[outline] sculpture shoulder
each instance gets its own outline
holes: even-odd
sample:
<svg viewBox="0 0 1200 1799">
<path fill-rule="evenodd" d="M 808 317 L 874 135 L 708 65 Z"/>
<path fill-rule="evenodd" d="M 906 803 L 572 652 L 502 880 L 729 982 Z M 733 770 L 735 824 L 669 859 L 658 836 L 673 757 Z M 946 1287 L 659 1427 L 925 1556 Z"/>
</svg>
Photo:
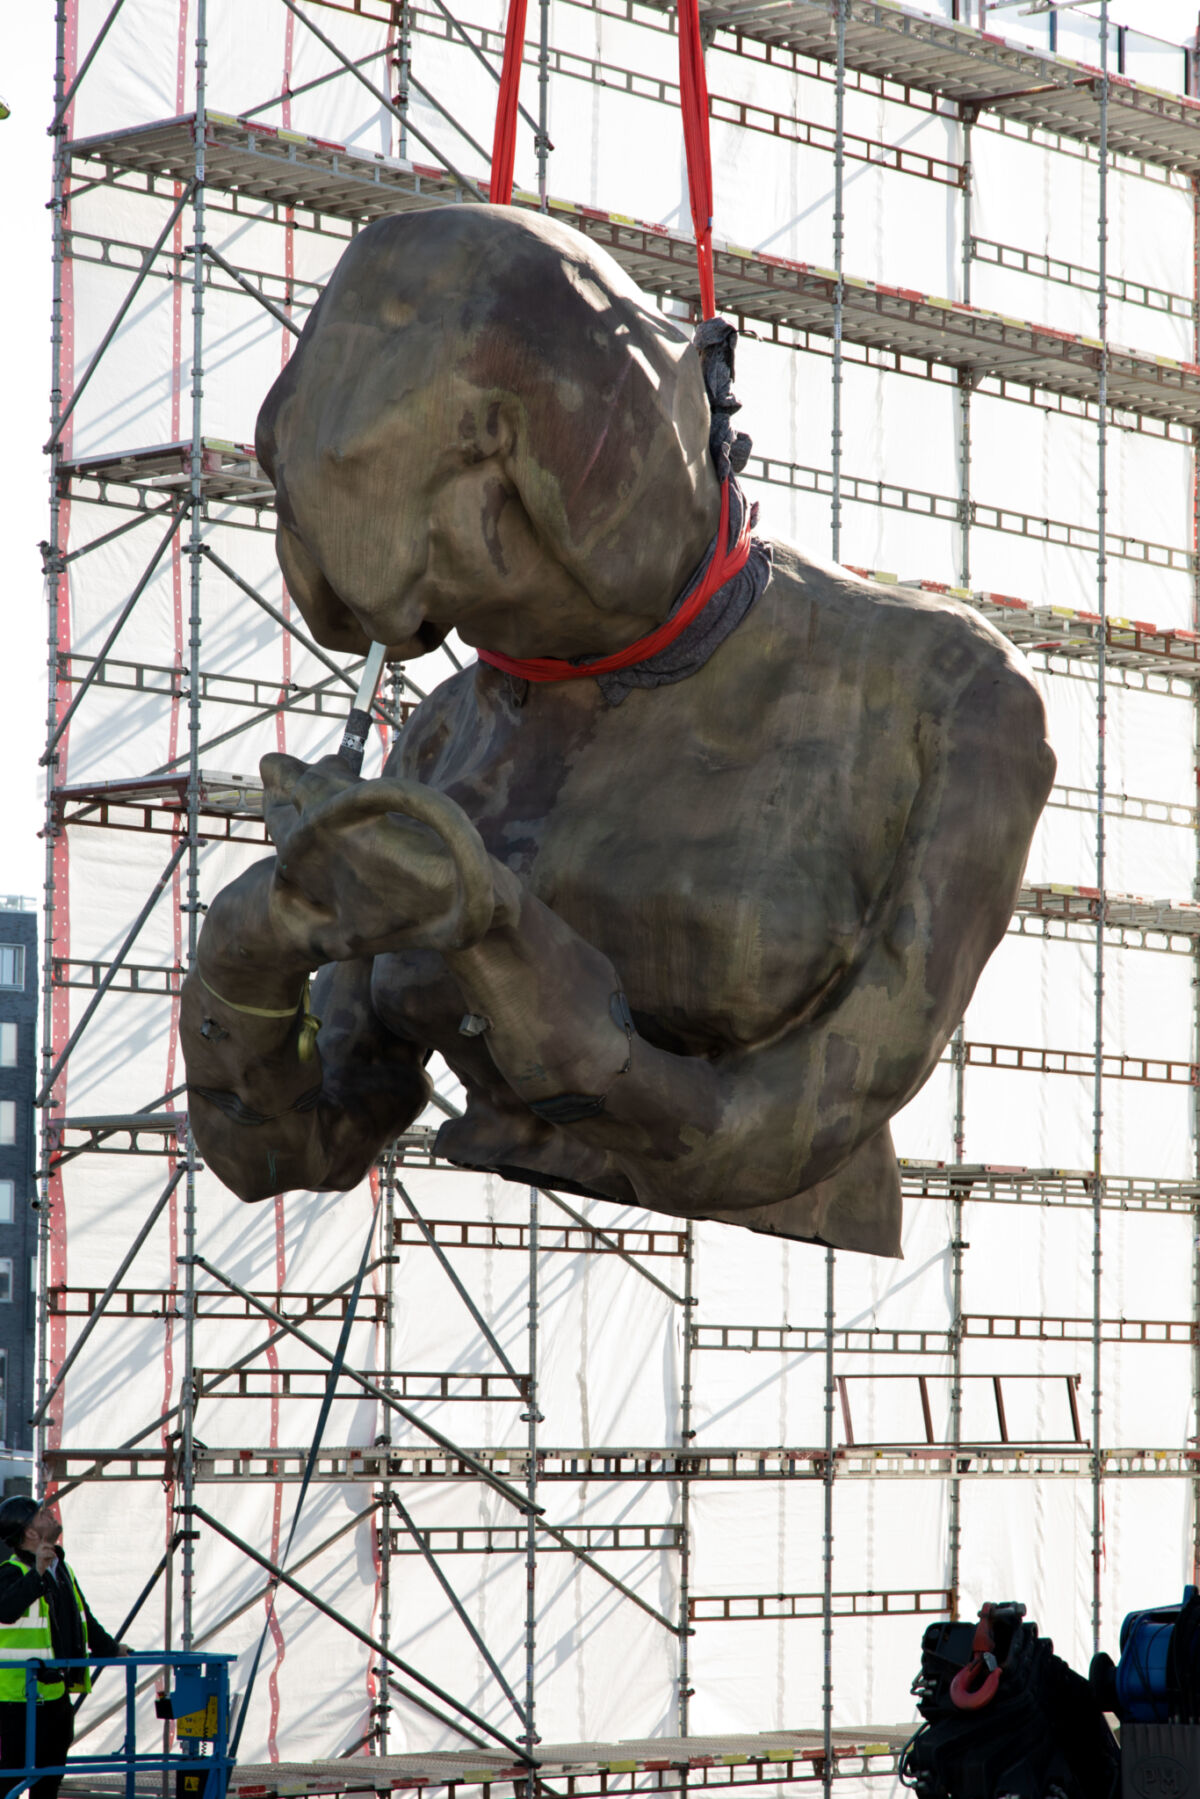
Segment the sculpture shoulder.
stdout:
<svg viewBox="0 0 1200 1799">
<path fill-rule="evenodd" d="M 867 683 L 886 677 L 892 685 L 898 677 L 921 707 L 952 708 L 966 690 L 988 675 L 1015 704 L 1042 702 L 1024 657 L 976 610 L 949 595 L 871 580 L 837 565 L 820 562 L 785 542 L 774 544 L 773 571 L 763 623 L 784 632 L 807 658 L 833 662 Z"/>
</svg>

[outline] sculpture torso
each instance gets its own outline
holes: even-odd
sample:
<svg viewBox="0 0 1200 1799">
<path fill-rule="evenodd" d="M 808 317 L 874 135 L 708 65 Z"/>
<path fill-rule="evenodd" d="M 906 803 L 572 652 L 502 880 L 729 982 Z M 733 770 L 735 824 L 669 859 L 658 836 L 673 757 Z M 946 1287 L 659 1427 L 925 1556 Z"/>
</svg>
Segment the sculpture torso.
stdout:
<svg viewBox="0 0 1200 1799">
<path fill-rule="evenodd" d="M 615 962 L 642 1036 L 678 1053 L 713 1056 L 767 1042 L 808 1014 L 850 963 L 886 887 L 911 807 L 932 760 L 930 733 L 982 657 L 1006 664 L 1006 648 L 990 628 L 953 607 L 880 590 L 779 547 L 771 583 L 748 617 L 705 667 L 675 686 L 632 692 L 620 707 L 608 707 L 591 681 L 516 690 L 508 678 L 480 666 L 453 678 L 420 707 L 398 744 L 392 767 L 448 793 L 472 819 L 491 853 L 518 873 L 533 893 Z M 411 957 L 385 957 L 377 969 L 376 992 L 384 1007 L 410 975 Z"/>
</svg>

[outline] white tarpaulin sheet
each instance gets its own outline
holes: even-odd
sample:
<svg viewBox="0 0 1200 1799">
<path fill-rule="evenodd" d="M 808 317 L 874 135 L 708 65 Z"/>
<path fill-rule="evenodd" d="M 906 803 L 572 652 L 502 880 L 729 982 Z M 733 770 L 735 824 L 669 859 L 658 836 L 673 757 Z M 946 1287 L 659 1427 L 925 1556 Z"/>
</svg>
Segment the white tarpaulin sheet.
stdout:
<svg viewBox="0 0 1200 1799">
<path fill-rule="evenodd" d="M 539 1263 L 539 1441 L 550 1451 L 678 1445 L 686 1325 L 824 1325 L 824 1252 L 701 1225 L 689 1309 L 681 1260 L 546 1250 Z M 1085 1438 L 1092 1432 L 1093 1222 L 1090 1210 L 968 1202 L 963 1310 L 974 1322 L 1020 1317 L 1083 1321 L 1056 1342 L 967 1333 L 962 1436 L 997 1441 L 993 1378 L 1002 1375 L 1011 1439 L 1034 1445 L 1071 1442 L 1070 1384 Z M 658 14 L 550 0 L 549 43 L 565 59 L 549 86 L 551 194 L 684 231 L 688 215 L 679 115 L 650 78 L 675 82 L 675 43 Z M 971 532 L 971 585 L 1037 603 L 1095 610 L 1096 431 L 1084 412 L 983 390 L 971 404 L 971 494 L 1010 522 Z M 842 559 L 903 578 L 959 580 L 960 395 L 948 369 L 876 367 L 848 349 L 842 384 L 843 472 L 894 497 L 843 501 Z M 985 114 L 972 133 L 974 236 L 1031 256 L 972 262 L 973 304 L 1094 334 L 1098 164 L 1082 147 L 997 129 Z M 543 1740 L 592 1740 L 676 1730 L 680 1642 L 663 1623 L 569 1554 L 548 1549 L 537 1568 L 537 1728 Z M 1092 1489 L 1080 1478 L 966 1478 L 961 1487 L 961 1606 L 1018 1597 L 1077 1667 L 1091 1654 Z M 146 776 L 186 758 L 189 561 L 168 546 L 61 746 L 60 785 Z M 156 1294 L 182 1289 L 182 1185 L 132 1266 L 133 1314 L 101 1321 L 54 1407 L 54 1445 L 164 1447 L 177 1427 L 184 1326 Z M 398 152 L 397 121 L 348 73 L 300 92 L 338 64 L 280 0 L 208 0 L 208 106 L 232 116 L 292 91 L 257 120 L 372 155 Z M 186 208 L 72 414 L 68 454 L 77 459 L 183 442 L 191 436 L 191 214 Z M 251 776 L 268 749 L 312 757 L 336 744 L 336 716 L 250 710 L 329 672 L 212 565 L 201 580 L 205 677 L 201 767 Z M 1134 803 L 1107 820 L 1108 888 L 1188 899 L 1195 869 L 1193 711 L 1188 697 L 1110 682 L 1106 778 L 1114 794 L 1174 803 L 1169 818 Z M 377 1657 L 303 1598 L 281 1589 L 241 1751 L 247 1758 L 332 1756 L 360 1745 L 380 1696 Z M 1110 612 L 1190 628 L 1191 456 L 1181 431 L 1109 433 Z M 820 1595 L 824 1574 L 821 1482 L 749 1476 L 693 1485 L 690 1595 Z M 205 1172 L 196 1186 L 199 1249 L 228 1278 L 264 1296 L 326 1292 L 355 1276 L 373 1210 L 370 1190 L 242 1206 Z M 523 1486 L 524 1403 L 500 1380 L 483 1400 L 467 1379 L 499 1366 L 446 1272 L 408 1230 L 394 1269 L 393 1370 L 459 1372 L 449 1398 L 413 1409 L 459 1445 L 512 1447 L 511 1480 Z M 820 1723 L 823 1649 L 816 1616 L 698 1623 L 688 1642 L 691 1730 L 740 1732 Z M 828 268 L 833 259 L 833 164 L 827 149 L 723 121 L 712 128 L 718 238 Z M 1192 295 L 1193 201 L 1184 181 L 1122 161 L 1109 177 L 1109 270 L 1126 280 L 1109 313 L 1113 338 L 1171 358 L 1191 355 L 1190 305 L 1139 301 L 1138 294 Z M 845 269 L 854 276 L 959 299 L 964 195 L 953 183 L 851 157 L 845 168 Z M 813 1448 L 825 1440 L 825 1355 L 793 1335 L 769 1349 L 699 1347 L 691 1358 L 695 1447 Z M 833 1592 L 934 1592 L 948 1585 L 949 1482 L 934 1473 L 836 1483 Z M 130 177 L 81 187 L 70 205 L 66 391 L 82 376 L 175 201 L 170 187 Z M 126 0 L 72 107 L 75 138 L 177 117 L 195 106 L 194 0 Z M 1095 946 L 1012 936 L 986 971 L 965 1022 L 969 1042 L 1091 1052 Z M 1091 1076 L 968 1067 L 964 1154 L 969 1162 L 1078 1169 L 1092 1165 Z M 1192 1561 L 1190 1483 L 1165 1475 L 1106 1482 L 1100 1579 L 1104 1643 L 1113 1649 L 1124 1610 L 1176 1598 Z M 121 1114 L 154 1104 L 183 1081 L 171 997 L 148 982 L 104 1000 L 70 1060 L 66 1115 Z M 101 965 L 113 957 L 174 847 L 170 836 L 77 828 L 57 853 L 59 958 Z M 70 1551 L 97 1615 L 114 1628 L 175 1529 L 178 1480 L 84 1484 L 63 1502 Z M 102 1290 L 170 1174 L 168 1158 L 80 1155 L 64 1168 L 52 1227 L 51 1285 Z M 548 1520 L 571 1529 L 653 1526 L 637 1547 L 595 1548 L 596 1559 L 671 1624 L 680 1608 L 677 1482 L 592 1477 L 542 1482 Z M 953 1320 L 950 1205 L 933 1198 L 909 1206 L 901 1263 L 836 1258 L 837 1326 L 946 1334 Z M 205 239 L 302 318 L 349 238 L 346 223 L 212 187 L 205 196 Z M 250 296 L 213 274 L 203 304 L 203 434 L 243 446 L 293 339 Z M 757 453 L 827 473 L 832 413 L 828 343 L 794 350 L 747 331 L 737 383 Z M 1095 874 L 1096 686 L 1090 664 L 1043 677 L 1063 788 L 1085 801 L 1050 805 L 1031 855 L 1031 878 L 1087 885 Z M 520 1731 L 509 1704 L 419 1554 L 394 1558 L 388 1627 L 393 1651 L 507 1734 Z M 304 1584 L 368 1636 L 381 1631 L 379 1564 L 367 1481 L 316 1484 L 290 1554 Z M 1184 1328 L 1167 1344 L 1104 1343 L 1100 1363 L 1104 1444 L 1180 1451 L 1195 1429 L 1191 1351 Z M 1104 1214 L 1100 1314 L 1107 1321 L 1189 1319 L 1195 1250 L 1191 1215 Z M 1124 946 L 1105 955 L 1105 1050 L 1190 1062 L 1196 1017 L 1191 957 Z M 202 1399 L 195 1430 L 212 1447 L 306 1449 L 321 1392 L 319 1354 L 287 1339 L 257 1357 L 246 1395 Z M 851 1727 L 911 1718 L 921 1619 L 838 1617 L 833 1650 L 834 1723 Z M 930 1352 L 838 1356 L 857 1443 L 922 1442 L 921 1374 L 938 1440 L 949 1431 L 951 1357 Z M 1110 1173 L 1182 1179 L 1195 1173 L 1192 1086 L 1107 1078 L 1103 1090 L 1104 1163 Z M 60 602 L 60 649 L 94 657 L 145 570 L 162 526 L 150 523 L 73 562 Z M 262 1568 L 213 1527 L 196 1541 L 195 1630 L 208 1646 L 242 1653 L 239 1686 L 265 1618 Z M 524 1692 L 526 1565 L 512 1548 L 480 1552 L 441 1563 L 513 1689 Z M 712 94 L 829 130 L 835 101 L 828 65 L 740 56 L 723 36 L 708 54 Z M 411 72 L 482 146 L 490 145 L 495 83 L 431 11 L 415 10 Z M 448 1251 L 460 1279 L 518 1371 L 528 1367 L 528 1260 L 508 1246 Z M 846 132 L 955 165 L 963 131 L 951 108 L 879 97 L 866 81 L 846 93 Z M 274 1560 L 289 1536 L 296 1484 L 200 1482 L 196 1500 L 233 1535 Z M 527 1224 L 528 1192 L 496 1180 L 414 1169 L 405 1185 L 426 1218 Z M 480 1483 L 429 1479 L 396 1489 L 420 1531 L 521 1525 L 513 1504 Z M 286 611 L 268 516 L 213 504 L 205 539 L 249 586 Z M 750 482 L 767 533 L 829 554 L 829 486 Z M 954 1080 L 945 1065 L 896 1123 L 902 1156 L 953 1160 Z M 389 24 L 309 2 L 303 10 L 388 93 L 397 89 Z M 268 1326 L 229 1300 L 196 1323 L 198 1368 L 225 1369 L 263 1343 Z M 334 1402 L 327 1445 L 421 1444 L 421 1431 L 362 1395 Z M 189 894 L 177 870 L 129 960 L 159 970 L 186 957 Z M 412 126 L 478 179 L 484 159 L 414 85 Z M 392 1749 L 459 1743 L 432 1715 L 393 1693 Z M 202 903 L 262 849 L 211 843 L 200 857 Z M 89 489 L 68 506 L 69 548 L 111 530 L 115 514 Z M 350 1361 L 364 1371 L 385 1366 L 384 1331 L 371 1298 L 352 1333 Z M 73 69 L 108 11 L 107 0 L 71 0 Z M 606 1230 L 665 1223 L 583 1200 L 571 1203 Z M 56 1027 L 61 1045 L 91 995 L 60 988 Z M 1016 518 L 1071 523 L 1078 546 L 1042 541 Z M 467 0 L 464 23 L 502 33 L 503 8 Z M 532 134 L 520 129 L 516 184 L 537 187 Z M 158 1595 L 131 1635 L 156 1647 L 164 1624 Z M 53 1366 L 80 1330 L 78 1310 L 50 1331 Z M 426 691 L 450 670 L 440 653 L 408 670 Z M 646 77 L 634 94 L 617 78 L 582 79 L 593 64 Z M 1137 51 L 1165 84 L 1176 63 L 1146 42 Z M 571 1222 L 544 1198 L 541 1223 L 551 1236 Z M 1072 265 L 1072 279 L 1046 280 L 1037 257 Z M 307 1328 L 332 1350 L 337 1320 Z M 907 487 L 942 507 L 897 501 Z"/>
</svg>

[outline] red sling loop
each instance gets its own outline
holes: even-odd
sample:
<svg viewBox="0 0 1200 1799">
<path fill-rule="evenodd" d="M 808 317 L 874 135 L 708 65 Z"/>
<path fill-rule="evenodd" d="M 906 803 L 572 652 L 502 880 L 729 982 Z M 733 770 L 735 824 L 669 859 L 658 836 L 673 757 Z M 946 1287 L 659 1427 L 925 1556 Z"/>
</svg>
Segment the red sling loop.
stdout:
<svg viewBox="0 0 1200 1799">
<path fill-rule="evenodd" d="M 750 508 L 745 506 L 737 542 L 729 547 L 729 478 L 721 486 L 721 504 L 715 550 L 695 591 L 671 618 L 621 651 L 582 664 L 549 657 L 519 659 L 478 648 L 478 659 L 506 673 L 533 682 L 552 682 L 593 677 L 626 668 L 652 657 L 676 639 L 699 614 L 710 598 L 744 566 L 750 551 Z M 691 210 L 696 239 L 702 315 L 707 320 L 715 315 L 712 239 L 712 179 L 709 134 L 709 104 L 700 27 L 698 0 L 677 0 L 681 102 Z M 527 0 L 510 0 L 495 127 L 489 194 L 492 204 L 511 204 L 520 75 L 524 44 Z"/>
</svg>

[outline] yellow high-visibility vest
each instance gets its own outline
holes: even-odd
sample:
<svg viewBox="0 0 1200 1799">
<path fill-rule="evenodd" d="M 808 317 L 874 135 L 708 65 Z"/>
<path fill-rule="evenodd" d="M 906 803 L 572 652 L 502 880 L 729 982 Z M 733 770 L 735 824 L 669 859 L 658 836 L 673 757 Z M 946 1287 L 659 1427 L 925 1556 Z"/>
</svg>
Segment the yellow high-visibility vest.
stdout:
<svg viewBox="0 0 1200 1799">
<path fill-rule="evenodd" d="M 0 1624 L 0 1663 L 35 1660 L 50 1661 L 54 1657 L 48 1603 L 44 1595 L 39 1594 L 34 1604 L 12 1624 Z M 61 1675 L 37 1682 L 38 1701 L 61 1698 L 65 1691 L 85 1693 L 91 1690 L 90 1671 L 86 1668 L 66 1669 L 66 1681 Z M 0 1702 L 25 1702 L 25 1669 L 20 1666 L 0 1666 Z M 79 1611 L 83 1640 L 83 1653 L 87 1653 L 87 1620 L 82 1598 L 70 1567 L 64 1561 L 59 1563 L 57 1577 L 69 1579 Z M 24 1573 L 29 1571 L 27 1564 L 15 1553 L 3 1560 L 0 1566 L 15 1565 Z"/>
</svg>

